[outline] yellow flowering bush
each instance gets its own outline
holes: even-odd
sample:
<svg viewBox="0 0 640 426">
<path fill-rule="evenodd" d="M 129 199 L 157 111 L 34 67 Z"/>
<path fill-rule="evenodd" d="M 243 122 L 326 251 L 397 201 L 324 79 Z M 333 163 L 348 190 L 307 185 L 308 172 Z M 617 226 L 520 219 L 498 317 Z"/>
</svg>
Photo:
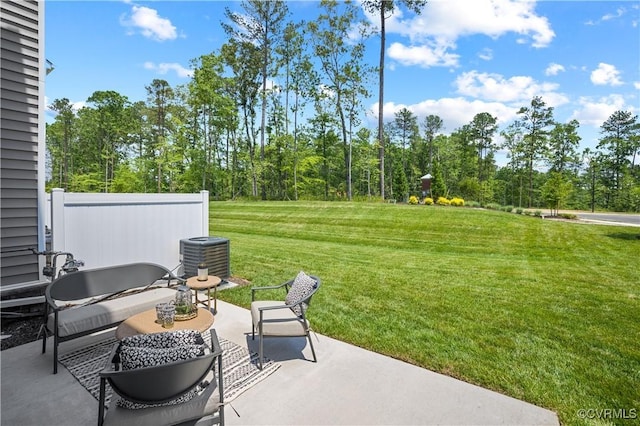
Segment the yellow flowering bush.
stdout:
<svg viewBox="0 0 640 426">
<path fill-rule="evenodd" d="M 450 204 L 453 206 L 460 206 L 460 207 L 465 205 L 463 199 L 458 197 L 453 197 L 455 198 L 451 199 Z"/>
<path fill-rule="evenodd" d="M 432 205 L 434 204 L 434 200 L 431 198 L 430 197 L 426 197 L 423 201 L 425 205 Z"/>
<path fill-rule="evenodd" d="M 440 205 L 450 205 L 451 203 L 451 201 L 445 197 L 438 197 L 437 204 Z"/>
<path fill-rule="evenodd" d="M 409 197 L 409 204 L 413 205 L 417 205 L 418 203 L 418 198 L 415 196 L 413 195 Z"/>
</svg>

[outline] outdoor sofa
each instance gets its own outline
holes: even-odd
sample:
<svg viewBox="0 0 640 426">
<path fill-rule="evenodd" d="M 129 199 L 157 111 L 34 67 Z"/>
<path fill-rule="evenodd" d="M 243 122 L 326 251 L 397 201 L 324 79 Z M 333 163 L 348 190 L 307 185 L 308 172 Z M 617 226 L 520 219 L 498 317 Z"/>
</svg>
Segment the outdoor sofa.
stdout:
<svg viewBox="0 0 640 426">
<path fill-rule="evenodd" d="M 45 290 L 46 306 L 44 329 L 42 335 L 42 353 L 46 353 L 46 340 L 50 332 L 53 336 L 53 373 L 57 374 L 58 348 L 60 343 L 116 326 L 131 316 L 155 307 L 157 303 L 171 301 L 175 296 L 175 289 L 169 288 L 172 280 L 182 281 L 165 267 L 150 263 L 131 263 L 126 264 L 74 272 L 62 276 L 52 281 Z M 157 282 L 166 279 L 166 283 Z"/>
</svg>

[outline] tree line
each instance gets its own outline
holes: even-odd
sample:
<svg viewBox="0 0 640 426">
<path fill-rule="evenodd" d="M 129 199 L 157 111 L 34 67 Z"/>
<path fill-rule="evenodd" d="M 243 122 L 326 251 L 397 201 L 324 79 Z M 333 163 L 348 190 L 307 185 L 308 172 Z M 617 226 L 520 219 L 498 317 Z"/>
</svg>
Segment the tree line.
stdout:
<svg viewBox="0 0 640 426">
<path fill-rule="evenodd" d="M 68 98 L 55 99 L 50 106 L 58 115 L 47 127 L 48 186 L 76 192 L 195 192 L 206 188 L 215 199 L 251 198 L 281 200 L 314 199 L 393 199 L 405 202 L 410 195 L 458 197 L 479 202 L 528 207 L 603 209 L 640 212 L 640 167 L 636 161 L 640 150 L 640 122 L 630 111 L 616 111 L 601 125 L 601 137 L 596 149 L 580 151 L 579 122 L 560 123 L 554 120 L 553 111 L 538 95 L 518 111 L 518 118 L 503 129 L 498 129 L 498 118 L 485 111 L 448 135 L 443 134 L 443 120 L 435 114 L 421 120 L 407 108 L 398 111 L 391 122 L 380 122 L 376 131 L 363 126 L 361 114 L 371 80 L 377 76 L 379 87 L 384 85 L 384 40 L 382 36 L 380 67 L 364 62 L 364 42 L 372 33 L 356 3 L 322 0 L 320 16 L 312 22 L 291 22 L 285 1 L 243 1 L 241 14 L 226 8 L 223 27 L 229 39 L 217 50 L 191 60 L 193 75 L 187 84 L 173 87 L 163 79 L 154 79 L 146 88 L 147 100 L 134 102 L 116 91 L 95 91 L 87 100 L 86 106 L 75 112 Z M 364 6 L 379 13 L 382 25 L 391 12 L 388 1 L 370 0 Z M 508 165 L 497 167 L 494 156 L 500 148 L 508 153 Z M 431 191 L 426 195 L 422 190 L 420 177 L 431 174 Z M 418 13 L 421 2 L 405 0 L 404 5 Z"/>
</svg>

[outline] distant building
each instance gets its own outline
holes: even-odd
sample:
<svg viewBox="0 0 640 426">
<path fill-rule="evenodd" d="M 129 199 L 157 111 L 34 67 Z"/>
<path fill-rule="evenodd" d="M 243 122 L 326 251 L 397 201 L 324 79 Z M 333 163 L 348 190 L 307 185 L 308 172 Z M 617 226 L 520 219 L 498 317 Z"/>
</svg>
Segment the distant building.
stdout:
<svg viewBox="0 0 640 426">
<path fill-rule="evenodd" d="M 422 196 L 424 197 L 431 194 L 431 185 L 432 177 L 430 174 L 426 174 L 420 178 L 421 180 L 421 184 Z"/>
</svg>

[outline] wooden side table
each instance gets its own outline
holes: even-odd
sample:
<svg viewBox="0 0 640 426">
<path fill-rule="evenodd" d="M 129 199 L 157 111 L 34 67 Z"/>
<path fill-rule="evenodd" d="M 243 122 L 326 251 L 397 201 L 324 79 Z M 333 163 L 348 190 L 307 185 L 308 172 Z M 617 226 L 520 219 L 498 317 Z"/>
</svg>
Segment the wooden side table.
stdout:
<svg viewBox="0 0 640 426">
<path fill-rule="evenodd" d="M 162 325 L 156 322 L 157 316 L 155 308 L 153 308 L 130 317 L 119 325 L 116 330 L 115 335 L 118 340 L 138 334 L 149 334 L 177 330 L 189 329 L 205 332 L 213 325 L 214 320 L 214 316 L 209 310 L 202 308 L 198 308 L 198 315 L 190 320 L 180 321 L 174 321 L 174 326 L 170 328 L 163 328 Z"/>
<path fill-rule="evenodd" d="M 219 277 L 215 276 L 209 275 L 206 281 L 200 281 L 197 276 L 191 277 L 187 279 L 186 284 L 189 288 L 195 290 L 195 299 L 196 305 L 200 302 L 203 306 L 207 306 L 211 311 L 210 299 L 210 289 L 213 288 L 214 290 L 214 308 L 212 312 L 215 314 L 217 313 L 217 287 L 222 281 Z M 207 289 L 207 296 L 206 300 L 200 301 L 198 297 L 198 291 Z"/>
</svg>

